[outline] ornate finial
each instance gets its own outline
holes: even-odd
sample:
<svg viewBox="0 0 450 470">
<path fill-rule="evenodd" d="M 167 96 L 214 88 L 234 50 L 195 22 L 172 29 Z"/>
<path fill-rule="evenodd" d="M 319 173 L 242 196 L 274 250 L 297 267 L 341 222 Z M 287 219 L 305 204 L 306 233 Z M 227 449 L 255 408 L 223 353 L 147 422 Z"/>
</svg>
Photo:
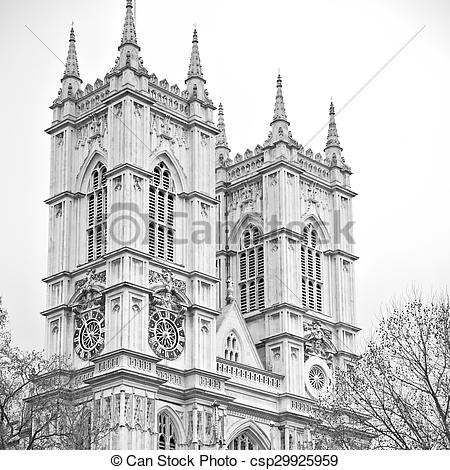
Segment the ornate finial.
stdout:
<svg viewBox="0 0 450 470">
<path fill-rule="evenodd" d="M 216 147 L 219 146 L 223 146 L 228 147 L 228 144 L 226 134 L 224 116 L 222 103 L 220 102 L 218 110 L 218 122 L 217 126 L 220 132 L 217 136 L 216 139 Z"/>
<path fill-rule="evenodd" d="M 126 5 L 126 13 L 123 31 L 121 44 L 119 48 L 126 44 L 131 44 L 138 47 L 136 36 L 135 26 L 133 14 L 133 0 L 127 0 Z"/>
<path fill-rule="evenodd" d="M 198 37 L 196 28 L 194 28 L 192 44 L 192 48 L 190 62 L 188 72 L 188 79 L 194 77 L 203 78 L 202 70 L 200 60 L 198 45 Z"/>
<path fill-rule="evenodd" d="M 283 96 L 282 91 L 282 81 L 281 76 L 282 75 L 278 74 L 277 81 L 277 88 L 275 104 L 273 121 L 282 120 L 287 121 L 287 118 L 285 109 Z"/>
<path fill-rule="evenodd" d="M 63 79 L 69 77 L 74 77 L 80 79 L 76 50 L 75 42 L 75 35 L 72 21 L 72 26 L 70 32 L 69 42 L 69 46 L 65 69 Z"/>
<path fill-rule="evenodd" d="M 329 125 L 326 146 L 326 148 L 331 147 L 339 147 L 340 149 L 340 145 L 335 119 L 335 111 L 333 102 L 332 99 L 330 103 L 329 114 Z"/>
</svg>

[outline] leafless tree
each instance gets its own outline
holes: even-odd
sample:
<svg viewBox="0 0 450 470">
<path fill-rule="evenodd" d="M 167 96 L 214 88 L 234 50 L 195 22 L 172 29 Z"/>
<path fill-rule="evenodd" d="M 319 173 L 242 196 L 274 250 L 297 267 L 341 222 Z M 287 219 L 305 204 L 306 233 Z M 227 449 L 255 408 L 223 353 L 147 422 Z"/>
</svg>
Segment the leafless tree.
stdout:
<svg viewBox="0 0 450 470">
<path fill-rule="evenodd" d="M 450 307 L 448 297 L 442 296 L 439 300 L 424 302 L 418 297 L 392 307 L 382 319 L 375 335 L 358 361 L 350 369 L 336 371 L 334 389 L 320 401 L 316 415 L 321 428 L 328 430 L 328 445 L 338 448 L 358 448 L 360 444 L 358 436 L 374 436 L 370 445 L 374 448 L 417 449 L 450 449 Z"/>
<path fill-rule="evenodd" d="M 0 449 L 86 449 L 100 447 L 103 439 L 110 431 L 108 423 L 104 422 L 99 414 L 94 415 L 89 397 L 77 397 L 72 386 L 73 373 L 67 365 L 65 358 L 59 357 L 45 358 L 42 353 L 34 351 L 28 352 L 13 346 L 11 342 L 11 336 L 8 324 L 8 313 L 2 305 L 0 297 Z"/>
</svg>

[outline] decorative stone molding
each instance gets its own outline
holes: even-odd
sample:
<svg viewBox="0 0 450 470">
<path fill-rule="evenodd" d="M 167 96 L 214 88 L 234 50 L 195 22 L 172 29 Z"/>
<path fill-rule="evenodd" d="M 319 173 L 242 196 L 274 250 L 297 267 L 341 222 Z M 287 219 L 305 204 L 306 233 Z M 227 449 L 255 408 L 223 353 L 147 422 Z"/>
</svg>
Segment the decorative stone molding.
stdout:
<svg viewBox="0 0 450 470">
<path fill-rule="evenodd" d="M 163 283 L 169 284 L 171 283 L 174 288 L 183 293 L 186 293 L 186 282 L 179 279 L 174 278 L 171 272 L 167 269 L 163 269 L 161 273 L 156 271 L 150 270 L 149 273 L 149 285 Z"/>
<path fill-rule="evenodd" d="M 95 284 L 101 284 L 105 285 L 106 283 L 106 271 L 103 271 L 99 273 L 96 273 L 95 270 L 88 270 L 86 274 L 86 278 L 76 281 L 75 286 L 75 291 L 77 291 L 83 287 L 86 287 L 91 286 Z"/>
</svg>

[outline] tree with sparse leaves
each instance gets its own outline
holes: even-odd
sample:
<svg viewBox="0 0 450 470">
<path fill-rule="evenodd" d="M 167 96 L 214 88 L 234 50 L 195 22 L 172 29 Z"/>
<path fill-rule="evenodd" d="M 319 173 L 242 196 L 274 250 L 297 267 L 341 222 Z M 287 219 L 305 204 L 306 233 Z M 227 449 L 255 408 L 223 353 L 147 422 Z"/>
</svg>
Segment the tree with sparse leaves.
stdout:
<svg viewBox="0 0 450 470">
<path fill-rule="evenodd" d="M 372 436 L 371 448 L 414 449 L 450 449 L 450 305 L 447 295 L 436 301 L 424 302 L 418 297 L 393 307 L 382 319 L 374 336 L 358 361 L 348 370 L 336 370 L 334 388 L 320 400 L 315 416 L 318 429 L 326 430 L 324 444 L 331 448 L 361 448 L 360 436 Z"/>
<path fill-rule="evenodd" d="M 110 432 L 109 425 L 98 416 L 94 419 L 89 398 L 75 400 L 71 386 L 73 375 L 62 357 L 45 358 L 42 353 L 34 351 L 24 351 L 12 345 L 7 312 L 0 299 L 0 449 L 87 449 L 100 447 L 103 439 Z"/>
</svg>

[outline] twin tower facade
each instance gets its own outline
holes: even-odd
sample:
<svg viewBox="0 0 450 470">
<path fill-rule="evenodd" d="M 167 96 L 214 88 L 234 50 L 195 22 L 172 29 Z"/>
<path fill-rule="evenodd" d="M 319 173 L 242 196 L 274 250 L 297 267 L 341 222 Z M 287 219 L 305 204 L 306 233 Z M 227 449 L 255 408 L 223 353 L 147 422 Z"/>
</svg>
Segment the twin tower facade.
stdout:
<svg viewBox="0 0 450 470">
<path fill-rule="evenodd" d="M 74 397 L 91 402 L 95 413 L 111 425 L 101 445 L 111 449 L 302 449 L 314 446 L 311 418 L 316 399 L 332 385 L 333 369 L 346 367 L 355 356 L 354 260 L 351 232 L 353 192 L 350 188 L 350 169 L 343 160 L 331 103 L 328 137 L 323 155 L 305 149 L 292 137 L 284 105 L 281 77 L 277 81 L 274 113 L 268 139 L 232 159 L 228 145 L 222 104 L 217 111 L 204 85 L 196 30 L 184 90 L 145 69 L 136 37 L 131 0 L 126 3 L 125 25 L 115 65 L 104 77 L 84 86 L 80 77 L 73 29 L 61 89 L 52 105 L 53 121 L 47 132 L 51 138 L 51 183 L 49 205 L 48 302 L 45 312 L 47 352 L 71 357 Z"/>
</svg>

